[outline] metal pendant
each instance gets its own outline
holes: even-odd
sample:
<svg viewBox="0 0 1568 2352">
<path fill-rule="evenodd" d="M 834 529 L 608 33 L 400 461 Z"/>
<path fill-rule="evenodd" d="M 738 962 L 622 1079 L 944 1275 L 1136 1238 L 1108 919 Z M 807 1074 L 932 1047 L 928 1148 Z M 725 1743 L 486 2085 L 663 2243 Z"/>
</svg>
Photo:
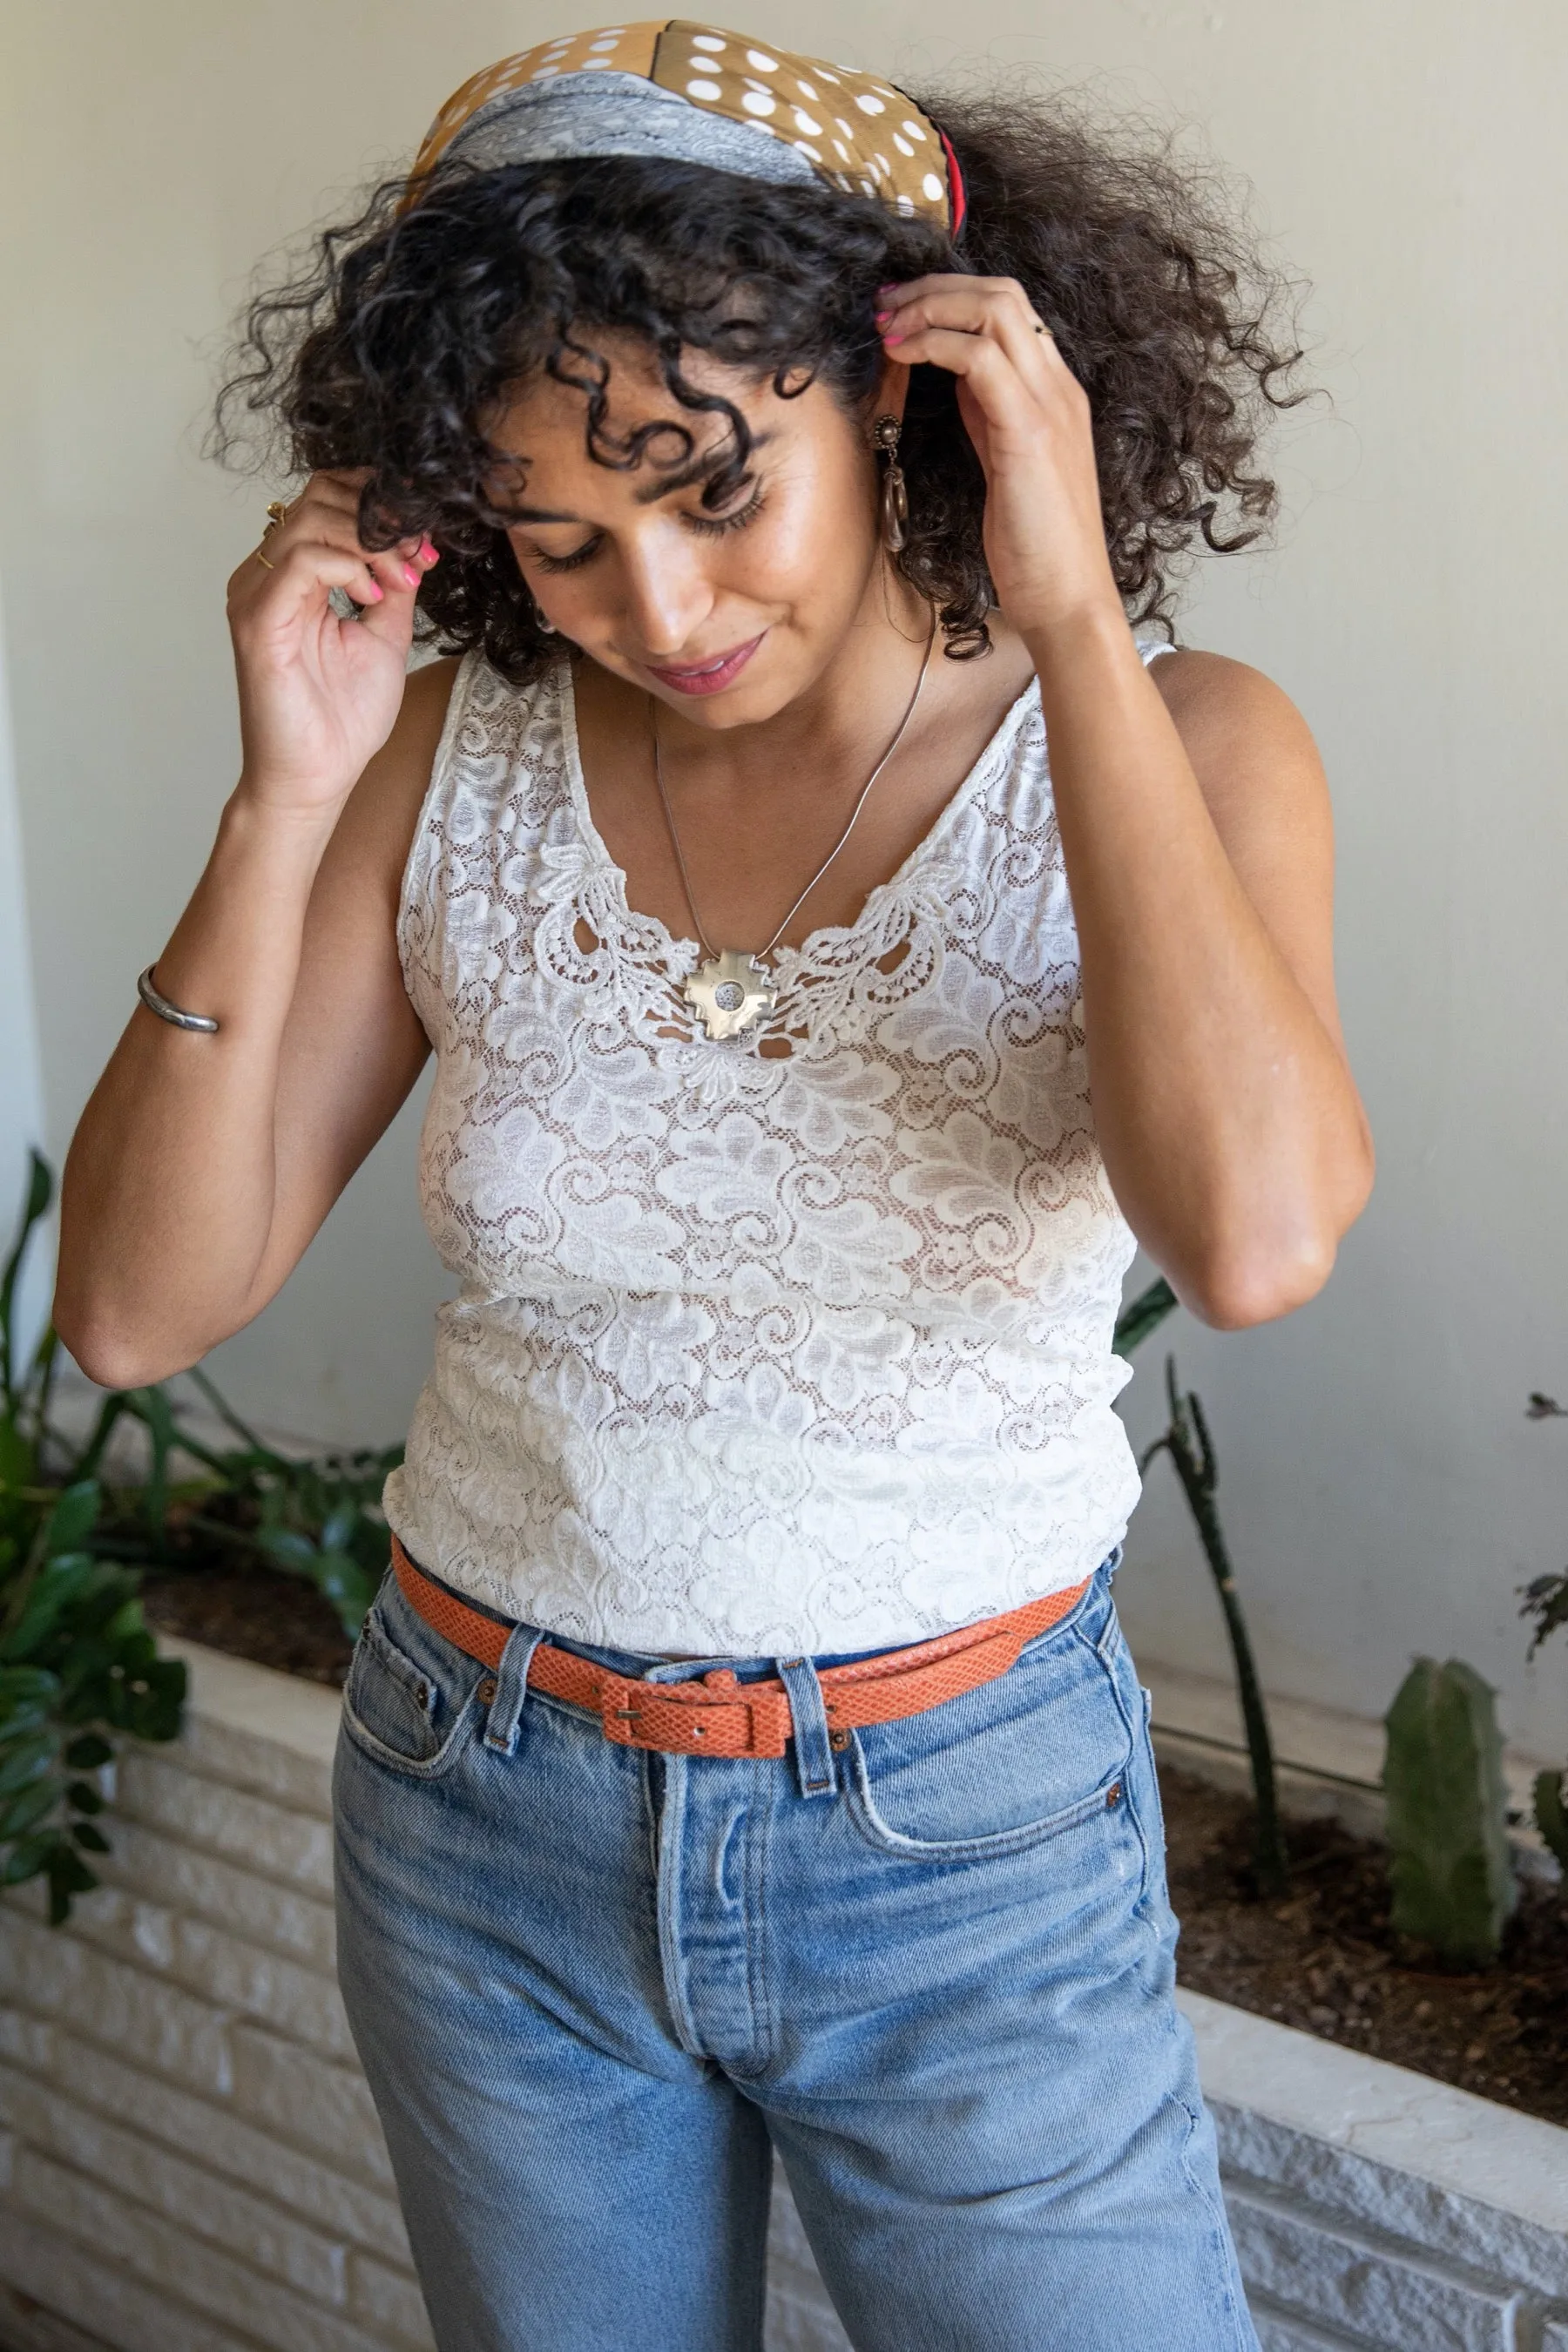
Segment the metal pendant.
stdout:
<svg viewBox="0 0 1568 2352">
<path fill-rule="evenodd" d="M 724 950 L 706 962 L 683 984 L 682 995 L 699 1013 L 710 1039 L 724 1039 L 742 1034 L 775 1008 L 776 993 L 767 970 L 746 951 Z"/>
</svg>

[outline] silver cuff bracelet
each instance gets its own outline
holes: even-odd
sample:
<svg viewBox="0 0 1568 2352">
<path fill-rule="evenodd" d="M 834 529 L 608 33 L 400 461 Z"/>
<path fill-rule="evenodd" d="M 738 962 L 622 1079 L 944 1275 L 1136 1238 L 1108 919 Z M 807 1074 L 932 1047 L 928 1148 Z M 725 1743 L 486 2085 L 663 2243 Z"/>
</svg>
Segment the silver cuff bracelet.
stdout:
<svg viewBox="0 0 1568 2352">
<path fill-rule="evenodd" d="M 215 1018 L 184 1011 L 162 995 L 154 984 L 153 976 L 155 967 L 150 965 L 140 975 L 137 982 L 137 992 L 142 1003 L 153 1013 L 169 1024 L 184 1030 L 215 1034 L 219 1029 L 219 1022 Z"/>
</svg>

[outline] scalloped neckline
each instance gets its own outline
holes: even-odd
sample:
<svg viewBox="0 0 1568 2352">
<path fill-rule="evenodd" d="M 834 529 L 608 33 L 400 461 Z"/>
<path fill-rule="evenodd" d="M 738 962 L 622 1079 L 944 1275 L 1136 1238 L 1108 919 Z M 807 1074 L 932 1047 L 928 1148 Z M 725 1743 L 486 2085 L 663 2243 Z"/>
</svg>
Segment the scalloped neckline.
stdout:
<svg viewBox="0 0 1568 2352">
<path fill-rule="evenodd" d="M 1007 753 L 1032 709 L 1039 708 L 1039 680 L 1035 674 L 1008 708 L 925 832 L 889 878 L 872 887 L 853 923 L 823 925 L 808 932 L 797 947 L 782 946 L 773 951 L 773 970 L 780 981 L 805 965 L 827 942 L 849 940 L 869 927 L 889 899 L 908 887 L 910 879 L 938 848 Z M 574 815 L 583 844 L 613 887 L 618 911 L 664 942 L 671 967 L 679 971 L 693 967 L 705 952 L 697 940 L 677 937 L 660 918 L 629 907 L 626 874 L 615 859 L 594 822 L 583 769 L 576 720 L 574 683 L 570 657 L 563 656 L 552 680 L 563 744 L 566 778 Z"/>
</svg>

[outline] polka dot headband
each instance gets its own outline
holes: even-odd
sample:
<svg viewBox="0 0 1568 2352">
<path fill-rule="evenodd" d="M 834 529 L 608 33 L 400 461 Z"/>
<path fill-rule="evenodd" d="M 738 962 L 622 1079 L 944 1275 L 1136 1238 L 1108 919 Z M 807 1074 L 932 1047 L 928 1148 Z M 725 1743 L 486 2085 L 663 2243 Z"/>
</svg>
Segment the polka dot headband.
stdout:
<svg viewBox="0 0 1568 2352">
<path fill-rule="evenodd" d="M 442 161 L 458 155 L 486 169 L 512 163 L 610 154 L 665 156 L 773 182 L 822 180 L 845 191 L 879 197 L 900 214 L 931 219 L 957 236 L 965 200 L 958 163 L 943 133 L 892 85 L 860 72 L 801 58 L 724 30 L 682 20 L 616 26 L 565 37 L 502 60 L 470 78 L 441 108 L 413 167 L 415 182 Z"/>
</svg>

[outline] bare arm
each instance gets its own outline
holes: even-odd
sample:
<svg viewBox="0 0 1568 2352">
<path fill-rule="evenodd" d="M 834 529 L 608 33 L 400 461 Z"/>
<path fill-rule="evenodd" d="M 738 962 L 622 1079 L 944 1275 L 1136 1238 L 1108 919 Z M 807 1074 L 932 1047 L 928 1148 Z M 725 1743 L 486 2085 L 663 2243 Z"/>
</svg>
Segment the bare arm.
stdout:
<svg viewBox="0 0 1568 2352">
<path fill-rule="evenodd" d="M 1266 679 L 1238 664 L 1192 652 L 1164 657 L 1143 674 L 1119 615 L 1117 627 L 1058 632 L 1037 647 L 1058 807 L 1082 950 L 1085 1018 L 1097 1129 L 1116 1196 L 1138 1236 L 1188 1304 L 1213 1324 L 1239 1327 L 1282 1315 L 1317 1293 L 1331 1268 L 1338 1239 L 1363 1207 L 1372 1176 L 1371 1139 L 1343 1053 L 1332 975 L 1332 837 L 1327 790 L 1313 740 L 1291 703 Z"/>
<path fill-rule="evenodd" d="M 354 484 L 316 481 L 267 547 L 272 572 L 247 559 L 230 584 L 246 759 L 206 869 L 155 971 L 165 996 L 220 1021 L 216 1036 L 180 1032 L 138 1005 L 81 1118 L 65 1169 L 56 1318 L 64 1341 L 90 1376 L 117 1386 L 157 1379 L 184 1367 L 250 1319 L 281 1286 L 338 1195 L 407 1095 L 429 1047 L 404 990 L 394 936 L 398 883 L 451 688 L 448 663 L 403 680 L 420 557 L 410 550 L 366 560 L 353 529 Z M 339 623 L 326 603 L 334 584 L 370 604 L 363 621 Z"/>
<path fill-rule="evenodd" d="M 1319 1290 L 1371 1186 L 1371 1139 L 1341 1039 L 1331 976 L 1331 835 L 1323 775 L 1308 731 L 1284 695 L 1243 667 L 1186 653 L 1143 669 L 1127 627 L 1105 542 L 1089 402 L 1015 281 L 936 275 L 885 294 L 884 343 L 891 359 L 944 366 L 957 377 L 959 408 L 987 477 L 984 546 L 1002 609 L 1026 643 L 1039 677 L 1064 852 L 1081 943 L 1085 1017 L 1096 1123 L 1110 1180 L 1130 1223 L 1190 1307 L 1217 1325 L 1247 1325 L 1286 1313 Z"/>
</svg>

